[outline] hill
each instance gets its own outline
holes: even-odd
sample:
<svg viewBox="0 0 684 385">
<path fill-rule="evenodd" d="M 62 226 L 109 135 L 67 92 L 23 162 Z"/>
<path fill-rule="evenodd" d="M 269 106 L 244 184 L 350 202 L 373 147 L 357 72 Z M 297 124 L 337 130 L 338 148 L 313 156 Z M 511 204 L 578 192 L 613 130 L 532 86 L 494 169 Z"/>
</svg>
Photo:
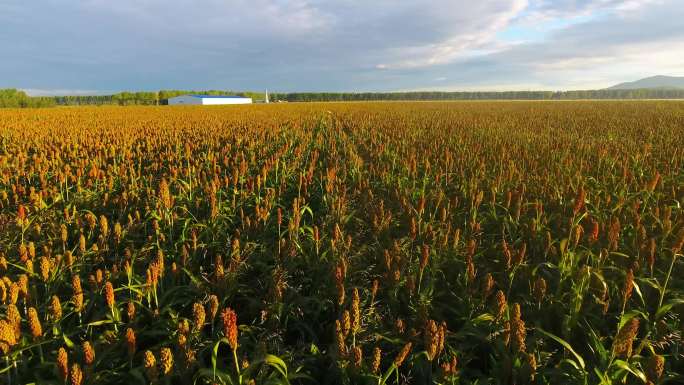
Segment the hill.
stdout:
<svg viewBox="0 0 684 385">
<path fill-rule="evenodd" d="M 684 89 L 684 77 L 662 76 L 654 76 L 652 77 L 644 78 L 636 81 L 621 83 L 608 88 L 610 90 L 621 90 L 644 89 Z"/>
</svg>

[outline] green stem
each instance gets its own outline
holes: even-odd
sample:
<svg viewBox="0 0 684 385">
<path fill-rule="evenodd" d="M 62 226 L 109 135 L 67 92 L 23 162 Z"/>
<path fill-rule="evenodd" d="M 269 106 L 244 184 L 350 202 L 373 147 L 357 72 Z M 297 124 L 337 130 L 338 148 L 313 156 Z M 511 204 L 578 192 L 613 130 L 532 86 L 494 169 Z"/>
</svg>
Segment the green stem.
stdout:
<svg viewBox="0 0 684 385">
<path fill-rule="evenodd" d="M 419 272 L 419 277 L 418 281 L 417 290 L 416 294 L 420 295 L 421 290 L 423 275 L 423 270 L 422 268 Z"/>
<path fill-rule="evenodd" d="M 380 380 L 379 383 L 379 385 L 385 385 L 389 377 L 395 370 L 398 371 L 397 365 L 393 363 L 391 367 L 388 369 Z"/>
<path fill-rule="evenodd" d="M 11 369 L 7 370 L 7 381 L 8 385 L 11 385 Z M 9 356 L 5 356 L 5 360 L 8 368 L 10 367 L 10 363 Z"/>
<path fill-rule="evenodd" d="M 660 296 L 658 307 L 658 309 L 660 309 L 664 300 L 665 295 L 667 286 L 677 258 L 678 256 L 679 255 L 675 253 L 673 256 L 672 261 L 669 268 Z"/>
<path fill-rule="evenodd" d="M 111 313 L 114 327 L 116 333 L 117 332 L 118 334 L 118 329 L 117 324 L 118 320 L 115 314 L 114 307 L 110 308 Z"/>
<path fill-rule="evenodd" d="M 239 384 L 242 384 L 242 378 L 240 370 L 239 362 L 238 361 L 236 349 L 233 349 L 233 354 L 234 362 L 236 369 L 236 370 L 238 377 Z"/>
</svg>

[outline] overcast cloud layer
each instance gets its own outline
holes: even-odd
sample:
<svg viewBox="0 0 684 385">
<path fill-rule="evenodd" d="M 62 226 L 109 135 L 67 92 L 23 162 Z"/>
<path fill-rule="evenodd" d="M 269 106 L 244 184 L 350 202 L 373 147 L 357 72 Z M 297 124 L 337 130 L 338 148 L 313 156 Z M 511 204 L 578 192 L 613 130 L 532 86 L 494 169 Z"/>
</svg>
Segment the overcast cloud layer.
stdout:
<svg viewBox="0 0 684 385">
<path fill-rule="evenodd" d="M 684 75 L 684 6 L 681 0 L 373 0 L 203 0 L 0 0 L 0 86 L 26 89 L 35 94 L 87 93 L 172 88 L 298 91 L 353 91 L 513 89 L 567 89 L 598 88 L 655 74 Z"/>
</svg>

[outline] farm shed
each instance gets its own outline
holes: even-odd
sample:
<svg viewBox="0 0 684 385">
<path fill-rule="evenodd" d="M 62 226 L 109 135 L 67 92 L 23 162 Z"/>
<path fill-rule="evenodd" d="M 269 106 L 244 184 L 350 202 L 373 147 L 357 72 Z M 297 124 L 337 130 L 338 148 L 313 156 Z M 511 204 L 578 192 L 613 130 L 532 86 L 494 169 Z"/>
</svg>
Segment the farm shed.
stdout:
<svg viewBox="0 0 684 385">
<path fill-rule="evenodd" d="M 169 105 L 216 105 L 239 104 L 252 104 L 252 99 L 247 97 L 235 96 L 199 95 L 183 95 L 167 99 Z"/>
</svg>

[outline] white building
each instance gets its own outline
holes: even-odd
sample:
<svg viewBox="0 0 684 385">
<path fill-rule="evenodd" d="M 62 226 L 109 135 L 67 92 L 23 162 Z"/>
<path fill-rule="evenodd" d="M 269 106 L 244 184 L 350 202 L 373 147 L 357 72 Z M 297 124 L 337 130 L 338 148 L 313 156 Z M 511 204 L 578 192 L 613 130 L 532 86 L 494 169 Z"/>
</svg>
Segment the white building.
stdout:
<svg viewBox="0 0 684 385">
<path fill-rule="evenodd" d="M 204 95 L 183 95 L 168 99 L 168 105 L 216 105 L 239 104 L 252 104 L 252 98 L 237 96 L 226 96 Z"/>
</svg>

